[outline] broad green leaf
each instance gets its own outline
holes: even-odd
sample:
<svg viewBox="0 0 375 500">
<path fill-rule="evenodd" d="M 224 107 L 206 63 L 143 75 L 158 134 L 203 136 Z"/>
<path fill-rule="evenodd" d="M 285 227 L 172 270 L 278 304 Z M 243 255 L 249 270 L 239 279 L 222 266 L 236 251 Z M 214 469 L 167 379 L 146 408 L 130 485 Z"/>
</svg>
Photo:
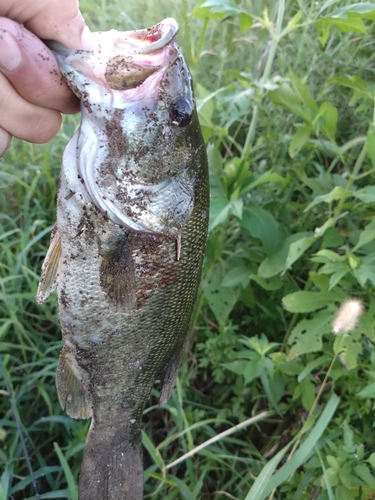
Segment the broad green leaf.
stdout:
<svg viewBox="0 0 375 500">
<path fill-rule="evenodd" d="M 318 204 L 323 202 L 328 203 L 350 197 L 354 195 L 351 191 L 345 189 L 337 185 L 333 190 L 326 194 L 317 196 L 314 199 L 305 209 L 304 212 L 306 212 Z"/>
<path fill-rule="evenodd" d="M 346 6 L 335 9 L 330 15 L 330 17 L 337 18 L 347 19 L 348 13 L 352 13 L 357 14 L 368 19 L 375 20 L 375 8 L 374 3 L 368 2 L 362 2 L 350 4 Z"/>
<path fill-rule="evenodd" d="M 242 219 L 243 211 L 243 201 L 241 197 L 240 199 L 232 200 L 230 203 L 230 210 L 233 215 L 239 219 Z"/>
<path fill-rule="evenodd" d="M 321 127 L 322 132 L 333 142 L 335 141 L 335 137 L 336 133 L 338 117 L 338 112 L 337 108 L 332 105 L 331 103 L 326 101 L 327 102 L 323 102 L 319 109 L 318 115 L 324 120 L 324 122 Z"/>
<path fill-rule="evenodd" d="M 316 387 L 310 380 L 306 379 L 302 382 L 301 387 L 301 400 L 303 407 L 307 410 L 305 411 L 310 411 L 313 406 L 315 399 L 315 391 Z"/>
<path fill-rule="evenodd" d="M 302 371 L 298 376 L 298 382 L 302 382 L 311 372 L 319 367 L 323 367 L 327 365 L 331 360 L 332 359 L 325 354 L 321 356 L 320 356 L 309 363 L 308 364 Z M 293 334 L 293 330 L 292 333 L 290 334 Z"/>
<path fill-rule="evenodd" d="M 340 255 L 333 251 L 328 249 L 321 249 L 323 250 L 319 250 L 316 254 L 315 253 L 311 260 L 314 262 L 318 262 L 323 263 L 330 262 L 341 263 L 345 261 L 346 257 L 342 255 Z"/>
<path fill-rule="evenodd" d="M 310 279 L 313 284 L 322 291 L 327 291 L 329 288 L 329 278 L 318 273 L 319 272 L 310 271 L 309 276 Z"/>
<path fill-rule="evenodd" d="M 349 12 L 347 16 L 347 19 L 343 19 L 330 17 L 321 18 L 318 20 L 316 25 L 318 30 L 328 27 L 332 27 L 340 31 L 345 32 L 355 32 L 365 34 L 367 34 L 366 28 L 360 16 Z"/>
<path fill-rule="evenodd" d="M 317 26 L 317 29 L 320 33 L 319 38 L 320 44 L 321 42 L 322 47 L 325 47 L 330 35 L 330 30 L 328 25 L 326 24 L 321 24 L 317 23 L 316 28 Z"/>
<path fill-rule="evenodd" d="M 210 204 L 210 218 L 209 231 L 211 231 L 217 226 L 223 223 L 228 219 L 231 207 L 230 203 L 227 199 L 223 198 L 212 198 Z"/>
<path fill-rule="evenodd" d="M 283 285 L 283 281 L 277 276 L 275 276 L 271 278 L 263 278 L 257 275 L 251 274 L 250 276 L 250 280 L 254 281 L 258 284 L 264 289 L 268 291 L 272 291 L 280 289 Z"/>
<path fill-rule="evenodd" d="M 248 352 L 249 360 L 238 359 L 232 362 L 228 363 L 223 363 L 222 366 L 239 375 L 243 375 L 245 384 L 249 384 L 253 380 L 260 377 L 261 374 L 264 369 L 264 361 L 257 353 L 251 352 Z"/>
<path fill-rule="evenodd" d="M 210 216 L 209 233 L 215 228 L 228 220 L 230 214 L 232 214 L 241 220 L 242 216 L 243 204 L 243 199 L 234 200 L 229 202 L 223 197 L 216 198 L 212 198 L 210 204 Z"/>
<path fill-rule="evenodd" d="M 336 496 L 336 500 L 338 499 L 343 500 L 356 500 L 356 498 L 350 489 L 345 486 L 341 484 L 340 484 L 336 486 L 335 490 Z M 339 472 L 339 477 L 342 481 L 352 476 Z"/>
<path fill-rule="evenodd" d="M 283 297 L 282 301 L 284 308 L 290 312 L 297 313 L 302 313 L 315 311 L 324 307 L 331 303 L 345 300 L 346 296 L 341 290 L 330 290 L 332 291 L 320 292 L 298 291 L 287 295 Z"/>
<path fill-rule="evenodd" d="M 270 278 L 280 273 L 284 270 L 289 252 L 290 245 L 294 242 L 304 237 L 310 237 L 312 233 L 308 232 L 301 232 L 289 236 L 284 240 L 279 243 L 274 252 L 261 263 L 258 269 L 258 275 L 262 278 Z"/>
<path fill-rule="evenodd" d="M 222 282 L 220 286 L 226 287 L 230 287 L 240 285 L 244 288 L 249 284 L 250 280 L 249 273 L 250 275 L 250 269 L 246 266 L 239 266 L 231 269 L 226 273 Z"/>
<path fill-rule="evenodd" d="M 333 5 L 333 4 L 338 2 L 340 0 L 326 0 L 320 8 L 318 12 L 317 16 L 321 17 L 323 12 Z"/>
<path fill-rule="evenodd" d="M 252 177 L 244 180 L 241 184 L 240 195 L 242 196 L 252 190 L 261 185 L 266 184 L 273 182 L 279 182 L 285 185 L 286 179 L 276 173 L 268 171 L 255 178 Z"/>
<path fill-rule="evenodd" d="M 345 364 L 346 368 L 350 370 L 358 366 L 358 356 L 362 353 L 363 349 L 361 342 L 361 334 L 357 328 L 348 335 L 344 335 L 342 338 L 342 334 L 336 337 L 333 348 L 334 353 L 339 352 L 340 354 L 340 360 Z"/>
<path fill-rule="evenodd" d="M 311 93 L 306 85 L 292 72 L 290 72 L 289 77 L 295 92 L 304 106 L 316 113 L 318 112 L 318 107 Z"/>
<path fill-rule="evenodd" d="M 249 384 L 250 382 L 256 378 L 260 377 L 261 374 L 264 370 L 264 360 L 261 358 L 254 362 L 247 362 L 247 365 L 245 370 L 243 374 L 245 384 Z"/>
<path fill-rule="evenodd" d="M 354 470 L 358 476 L 362 479 L 366 485 L 370 486 L 374 491 L 375 489 L 375 479 L 373 475 L 371 474 L 370 470 L 366 465 L 362 463 L 354 467 Z"/>
<path fill-rule="evenodd" d="M 364 287 L 367 281 L 371 281 L 370 282 L 374 288 L 375 286 L 375 268 L 372 261 L 371 263 L 363 263 L 356 269 L 352 269 L 352 273 L 358 281 L 361 286 Z"/>
<path fill-rule="evenodd" d="M 337 76 L 330 79 L 330 82 L 335 83 L 350 88 L 355 91 L 357 98 L 361 98 L 366 99 L 368 98 L 373 99 L 373 91 L 370 87 L 368 83 L 364 80 L 357 76 L 351 76 L 351 75 L 347 77 Z"/>
<path fill-rule="evenodd" d="M 343 278 L 350 272 L 350 268 L 348 264 L 346 263 L 342 264 L 336 265 L 337 269 L 330 277 L 329 282 L 329 290 L 333 289 L 336 285 L 338 285 Z"/>
<path fill-rule="evenodd" d="M 279 88 L 275 90 L 268 93 L 267 95 L 271 101 L 275 104 L 286 108 L 290 110 L 297 115 L 303 118 L 307 123 L 311 123 L 314 116 L 314 112 L 310 108 L 306 108 L 301 101 L 301 100 L 295 90 L 286 83 L 281 83 Z"/>
<path fill-rule="evenodd" d="M 240 13 L 239 15 L 240 25 L 240 29 L 241 33 L 245 33 L 251 27 L 252 23 L 252 18 L 249 14 L 245 13 Z"/>
<path fill-rule="evenodd" d="M 294 242 L 290 245 L 288 254 L 285 266 L 284 271 L 285 272 L 292 267 L 293 263 L 299 259 L 311 245 L 317 241 L 317 238 L 313 236 L 308 236 L 300 239 Z"/>
<path fill-rule="evenodd" d="M 342 235 L 338 229 L 336 228 L 329 228 L 325 233 L 323 239 L 322 244 L 324 248 L 335 247 L 339 247 L 344 244 L 344 239 Z"/>
<path fill-rule="evenodd" d="M 233 2 L 229 0 L 206 0 L 201 6 L 201 8 L 209 8 L 211 14 L 220 14 L 224 16 L 235 16 L 241 13 L 248 14 L 245 10 L 240 7 Z"/>
<path fill-rule="evenodd" d="M 353 191 L 353 196 L 357 198 L 366 203 L 374 203 L 375 201 L 375 186 L 373 185 L 369 185 L 371 186 L 367 186 L 354 192 Z"/>
<path fill-rule="evenodd" d="M 313 130 L 310 125 L 301 125 L 293 136 L 290 143 L 288 152 L 291 158 L 294 158 L 308 141 Z"/>
<path fill-rule="evenodd" d="M 353 250 L 354 251 L 360 248 L 370 242 L 374 241 L 375 239 L 375 218 L 372 219 L 372 220 L 364 229 L 360 234 L 358 241 Z"/>
<path fill-rule="evenodd" d="M 278 223 L 270 213 L 264 209 L 254 204 L 250 204 L 245 207 L 243 213 L 241 224 L 254 238 L 260 239 L 268 256 L 276 247 L 280 240 L 280 235 Z"/>
<path fill-rule="evenodd" d="M 284 394 L 285 385 L 284 381 L 282 377 L 275 377 L 274 379 L 270 379 L 267 374 L 266 370 L 263 369 L 260 376 L 261 382 L 265 393 L 272 406 L 278 414 L 282 417 L 282 414 L 278 406 L 278 402 Z"/>
<path fill-rule="evenodd" d="M 367 461 L 370 463 L 373 468 L 375 468 L 375 452 L 374 452 L 369 455 L 371 456 L 369 456 Z"/>
<path fill-rule="evenodd" d="M 365 398 L 375 398 L 375 382 L 372 382 L 363 389 L 357 394 L 358 397 Z"/>
<path fill-rule="evenodd" d="M 352 469 L 351 464 L 347 463 L 341 467 L 339 471 L 339 477 L 342 483 L 346 488 L 351 489 L 353 485 L 353 480 L 354 478 L 352 474 Z M 352 496 L 350 500 L 354 500 L 356 499 Z M 344 497 L 344 499 L 346 498 L 348 497 Z M 358 452 L 357 455 L 358 457 Z"/>
<path fill-rule="evenodd" d="M 375 313 L 375 300 L 372 299 L 368 308 L 362 315 L 359 321 L 357 328 L 361 334 L 365 335 L 371 342 L 375 342 L 375 325 L 374 321 Z"/>
<path fill-rule="evenodd" d="M 239 288 L 235 288 L 223 287 L 221 284 L 224 277 L 224 273 L 222 265 L 218 264 L 211 269 L 211 271 L 204 282 L 203 291 L 209 305 L 220 325 L 224 325 L 238 298 L 240 293 Z"/>
<path fill-rule="evenodd" d="M 303 354 L 311 352 L 316 352 L 322 350 L 322 335 L 329 334 L 332 330 L 333 313 L 326 311 L 321 311 L 316 313 L 312 319 L 302 319 L 293 329 L 288 340 L 288 344 L 292 346 L 287 356 L 288 361 Z"/>
</svg>

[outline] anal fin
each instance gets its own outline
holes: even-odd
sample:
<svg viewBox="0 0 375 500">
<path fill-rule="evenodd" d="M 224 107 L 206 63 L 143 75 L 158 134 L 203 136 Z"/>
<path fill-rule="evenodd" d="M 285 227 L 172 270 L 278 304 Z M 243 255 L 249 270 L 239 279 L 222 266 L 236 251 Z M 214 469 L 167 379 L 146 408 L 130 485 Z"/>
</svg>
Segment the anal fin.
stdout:
<svg viewBox="0 0 375 500">
<path fill-rule="evenodd" d="M 56 223 L 52 232 L 50 245 L 46 256 L 42 266 L 42 272 L 36 296 L 36 301 L 39 303 L 43 303 L 55 289 L 57 284 L 57 275 L 62 251 L 61 244 L 61 240 L 57 226 Z"/>
<path fill-rule="evenodd" d="M 67 413 L 71 417 L 77 419 L 89 419 L 92 415 L 92 408 L 90 402 L 90 398 L 87 390 L 84 386 L 78 367 L 72 356 L 68 354 L 65 348 L 63 348 L 60 354 L 56 375 L 56 384 L 58 392 L 58 395 L 61 406 Z"/>
</svg>

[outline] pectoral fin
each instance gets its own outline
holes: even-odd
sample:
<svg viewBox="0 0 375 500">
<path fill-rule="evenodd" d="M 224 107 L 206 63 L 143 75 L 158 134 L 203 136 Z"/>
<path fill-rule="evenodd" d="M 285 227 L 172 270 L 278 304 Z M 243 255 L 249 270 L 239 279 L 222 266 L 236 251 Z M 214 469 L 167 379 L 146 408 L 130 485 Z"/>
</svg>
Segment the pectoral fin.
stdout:
<svg viewBox="0 0 375 500">
<path fill-rule="evenodd" d="M 56 223 L 55 225 L 52 234 L 49 248 L 42 266 L 42 273 L 37 292 L 36 299 L 37 303 L 43 303 L 56 288 L 58 270 L 62 251 L 61 244 L 61 240 Z"/>
<path fill-rule="evenodd" d="M 67 352 L 65 348 L 63 348 L 60 354 L 56 375 L 56 384 L 58 392 L 58 395 L 61 406 L 67 413 L 71 417 L 77 419 L 89 419 L 92 415 L 92 408 L 90 402 L 90 398 L 87 390 L 84 386 L 78 367 L 75 362 Z"/>
</svg>

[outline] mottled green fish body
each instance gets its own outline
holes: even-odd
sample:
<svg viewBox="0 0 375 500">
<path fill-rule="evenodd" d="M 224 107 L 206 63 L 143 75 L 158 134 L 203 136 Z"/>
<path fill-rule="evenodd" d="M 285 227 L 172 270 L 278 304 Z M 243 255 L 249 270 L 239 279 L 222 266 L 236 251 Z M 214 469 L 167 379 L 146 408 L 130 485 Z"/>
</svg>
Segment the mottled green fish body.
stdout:
<svg viewBox="0 0 375 500">
<path fill-rule="evenodd" d="M 85 449 L 79 488 L 80 500 L 138 500 L 143 498 L 143 471 L 140 428 L 142 414 L 156 377 L 163 380 L 161 402 L 168 400 L 178 369 L 180 354 L 188 331 L 199 285 L 207 232 L 209 195 L 207 165 L 203 141 L 194 105 L 190 75 L 176 43 L 177 24 L 169 19 L 147 30 L 121 33 L 113 31 L 94 35 L 97 45 L 86 51 L 72 51 L 58 45 L 54 45 L 64 77 L 82 101 L 82 118 L 80 127 L 67 147 L 64 154 L 57 208 L 57 221 L 43 268 L 37 299 L 41 303 L 57 287 L 63 344 L 56 375 L 57 389 L 62 406 L 72 418 L 92 418 Z"/>
</svg>

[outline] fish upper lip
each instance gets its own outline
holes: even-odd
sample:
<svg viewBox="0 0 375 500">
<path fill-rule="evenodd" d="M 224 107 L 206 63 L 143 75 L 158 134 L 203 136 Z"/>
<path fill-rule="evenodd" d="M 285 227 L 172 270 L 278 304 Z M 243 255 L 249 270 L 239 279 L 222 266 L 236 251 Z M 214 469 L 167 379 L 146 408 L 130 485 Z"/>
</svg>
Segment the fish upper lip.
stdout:
<svg viewBox="0 0 375 500">
<path fill-rule="evenodd" d="M 53 40 L 47 40 L 46 44 L 59 55 L 64 57 L 68 57 L 73 54 L 96 52 L 101 52 L 101 45 L 102 43 L 101 36 L 105 35 L 106 44 L 112 44 L 112 50 L 127 51 L 132 51 L 136 54 L 143 55 L 153 54 L 170 44 L 178 32 L 178 25 L 175 19 L 171 18 L 167 18 L 157 24 L 149 28 L 131 31 L 120 31 L 112 30 L 106 33 L 100 32 L 86 32 L 84 48 L 75 50 L 67 47 Z"/>
<path fill-rule="evenodd" d="M 130 42 L 138 54 L 150 54 L 163 48 L 171 42 L 178 32 L 178 26 L 176 21 L 172 18 L 168 18 L 153 26 L 153 27 L 141 30 L 137 30 L 133 32 L 128 32 L 128 36 L 125 40 Z M 149 45 L 144 45 L 146 41 Z"/>
</svg>

